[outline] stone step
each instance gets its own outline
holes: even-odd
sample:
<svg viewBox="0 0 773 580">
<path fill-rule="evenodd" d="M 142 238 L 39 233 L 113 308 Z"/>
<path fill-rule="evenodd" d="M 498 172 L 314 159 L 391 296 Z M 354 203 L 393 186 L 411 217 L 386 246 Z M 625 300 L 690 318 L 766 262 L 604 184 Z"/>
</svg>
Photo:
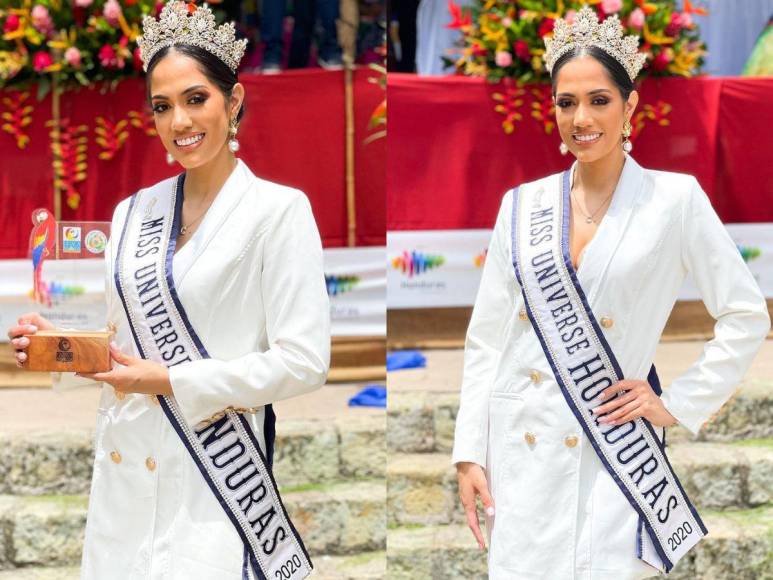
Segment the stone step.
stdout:
<svg viewBox="0 0 773 580">
<path fill-rule="evenodd" d="M 773 535 L 770 531 L 773 527 L 773 507 L 767 506 L 750 510 L 718 512 L 706 512 L 701 515 L 710 533 L 695 548 L 682 559 L 668 577 L 677 580 L 759 580 L 773 578 Z M 387 563 L 390 580 L 482 580 L 487 577 L 486 554 L 479 550 L 471 532 L 465 525 L 443 525 L 439 526 L 410 526 L 391 528 L 388 533 Z"/>
<path fill-rule="evenodd" d="M 348 555 L 385 549 L 385 486 L 383 481 L 368 480 L 354 483 L 310 486 L 294 489 L 287 489 L 282 492 L 284 503 L 293 522 L 311 554 Z M 0 496 L 0 568 L 48 565 L 76 565 L 80 560 L 87 509 L 87 496 Z"/>
<path fill-rule="evenodd" d="M 313 557 L 314 570 L 310 578 L 320 580 L 381 580 L 385 578 L 386 568 L 386 556 L 384 551 L 377 552 L 366 552 L 349 556 L 334 556 L 326 555 Z M 80 580 L 80 567 L 31 567 L 0 571 L 0 580 Z"/>
<path fill-rule="evenodd" d="M 280 485 L 291 486 L 331 482 L 356 478 L 375 478 L 384 476 L 386 463 L 385 416 L 374 415 L 329 422 L 321 421 L 284 421 L 279 424 L 275 452 L 275 476 Z M 93 436 L 91 431 L 84 430 L 0 433 L 0 473 L 5 474 L 0 481 L 0 494 L 18 495 L 83 494 L 89 491 L 93 460 Z"/>
<path fill-rule="evenodd" d="M 387 444 L 390 452 L 424 453 L 440 452 L 449 453 L 453 447 L 454 426 L 459 404 L 459 393 L 444 391 L 398 391 L 390 391 L 388 406 L 388 419 Z M 667 438 L 671 441 L 712 441 L 723 442 L 755 438 L 773 438 L 773 384 L 770 380 L 752 379 L 745 382 L 735 395 L 695 437 L 682 427 L 669 428 Z"/>
<path fill-rule="evenodd" d="M 691 501 L 700 509 L 750 508 L 773 503 L 773 438 L 732 443 L 681 442 L 668 447 L 669 459 Z M 395 454 L 391 455 L 387 473 L 388 521 L 391 525 L 421 524 L 429 525 L 465 522 L 465 517 L 458 499 L 456 472 L 447 454 Z"/>
</svg>

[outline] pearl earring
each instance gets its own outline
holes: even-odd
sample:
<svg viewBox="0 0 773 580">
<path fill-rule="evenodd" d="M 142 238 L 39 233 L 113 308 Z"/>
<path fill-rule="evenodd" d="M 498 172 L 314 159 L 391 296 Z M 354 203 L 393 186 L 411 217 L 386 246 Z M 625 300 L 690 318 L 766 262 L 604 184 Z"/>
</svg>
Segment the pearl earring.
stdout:
<svg viewBox="0 0 773 580">
<path fill-rule="evenodd" d="M 237 120 L 233 119 L 230 124 L 229 133 L 228 147 L 231 152 L 235 153 L 239 151 L 240 147 L 239 141 L 235 138 L 238 130 Z"/>
<path fill-rule="evenodd" d="M 627 153 L 631 153 L 633 146 L 629 138 L 632 132 L 632 126 L 629 120 L 626 120 L 623 127 L 623 139 L 622 146 L 623 150 Z"/>
<path fill-rule="evenodd" d="M 166 160 L 167 164 L 172 165 L 175 163 L 175 159 L 171 153 L 167 152 L 166 155 Z"/>
<path fill-rule="evenodd" d="M 564 156 L 568 154 L 569 150 L 568 146 L 563 142 L 562 141 L 559 147 L 559 148 L 561 155 L 565 155 Z"/>
</svg>

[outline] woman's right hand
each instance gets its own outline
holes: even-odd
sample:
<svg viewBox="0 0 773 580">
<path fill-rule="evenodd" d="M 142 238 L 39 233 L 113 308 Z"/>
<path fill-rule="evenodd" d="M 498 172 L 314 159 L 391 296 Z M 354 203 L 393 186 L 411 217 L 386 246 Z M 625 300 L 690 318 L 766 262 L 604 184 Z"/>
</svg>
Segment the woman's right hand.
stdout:
<svg viewBox="0 0 773 580">
<path fill-rule="evenodd" d="M 34 334 L 39 330 L 52 330 L 57 327 L 38 313 L 34 312 L 22 315 L 18 320 L 18 324 L 10 328 L 7 333 L 9 338 L 16 351 L 15 357 L 17 366 L 21 368 L 27 359 L 26 349 L 29 345 L 29 340 L 27 336 Z"/>
<path fill-rule="evenodd" d="M 486 514 L 490 517 L 494 516 L 494 507 L 483 468 L 477 464 L 469 462 L 459 462 L 457 466 L 457 472 L 459 495 L 467 517 L 467 522 L 477 541 L 481 550 L 485 550 L 485 542 L 480 528 L 476 497 L 480 495 Z"/>
</svg>

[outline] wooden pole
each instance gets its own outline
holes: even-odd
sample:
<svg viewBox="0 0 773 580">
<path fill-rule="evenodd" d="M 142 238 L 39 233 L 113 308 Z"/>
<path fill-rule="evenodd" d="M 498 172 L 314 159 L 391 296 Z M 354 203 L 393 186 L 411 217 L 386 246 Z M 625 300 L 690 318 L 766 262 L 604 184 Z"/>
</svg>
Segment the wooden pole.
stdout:
<svg viewBox="0 0 773 580">
<path fill-rule="evenodd" d="M 57 75 L 53 75 L 51 92 L 52 104 L 52 132 L 51 136 L 57 147 L 61 142 L 60 135 L 61 123 L 60 100 L 60 93 L 57 79 Z M 52 167 L 53 171 L 53 200 L 54 216 L 57 222 L 62 220 L 62 207 L 61 192 L 58 183 L 57 171 L 55 167 Z M 55 160 L 58 154 L 52 149 L 53 156 Z"/>
<path fill-rule="evenodd" d="M 345 90 L 345 133 L 346 163 L 346 195 L 347 217 L 347 245 L 353 248 L 356 244 L 356 233 L 355 166 L 355 125 L 353 79 L 354 69 L 354 61 L 356 57 L 356 37 L 359 18 L 358 6 L 356 0 L 341 0 L 340 7 L 341 19 L 340 17 L 338 32 L 343 54 Z"/>
</svg>

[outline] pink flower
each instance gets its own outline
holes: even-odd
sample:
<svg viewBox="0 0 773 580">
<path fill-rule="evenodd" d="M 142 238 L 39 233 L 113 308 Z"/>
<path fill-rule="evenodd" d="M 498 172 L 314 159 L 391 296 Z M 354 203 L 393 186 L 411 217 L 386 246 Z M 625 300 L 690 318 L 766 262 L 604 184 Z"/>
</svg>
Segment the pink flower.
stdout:
<svg viewBox="0 0 773 580">
<path fill-rule="evenodd" d="M 104 44 L 100 49 L 98 53 L 98 58 L 102 66 L 106 68 L 117 68 L 117 62 L 116 53 L 113 47 L 109 44 Z"/>
<path fill-rule="evenodd" d="M 35 5 L 31 12 L 31 16 L 33 27 L 43 34 L 48 34 L 53 28 L 53 23 L 46 7 L 41 5 Z"/>
<path fill-rule="evenodd" d="M 570 25 L 574 23 L 576 16 L 576 10 L 568 10 L 566 13 L 565 18 L 566 22 Z"/>
<path fill-rule="evenodd" d="M 601 5 L 602 10 L 607 14 L 613 14 L 619 12 L 622 8 L 623 5 L 622 0 L 602 0 Z"/>
<path fill-rule="evenodd" d="M 33 59 L 33 67 L 36 72 L 41 72 L 53 64 L 53 59 L 49 52 L 43 51 L 39 51 L 34 54 Z"/>
<path fill-rule="evenodd" d="M 514 44 L 514 50 L 517 57 L 522 60 L 527 62 L 531 60 L 531 55 L 529 47 L 527 42 L 522 39 L 518 39 Z"/>
<path fill-rule="evenodd" d="M 513 22 L 511 18 L 509 17 L 505 17 L 502 19 L 502 23 L 503 27 L 508 28 L 512 26 Z"/>
<path fill-rule="evenodd" d="M 662 50 L 653 60 L 651 66 L 653 71 L 659 72 L 665 70 L 668 66 L 670 62 L 669 56 L 665 50 Z"/>
<path fill-rule="evenodd" d="M 690 13 L 686 12 L 682 12 L 680 17 L 680 21 L 681 25 L 685 28 L 691 28 L 693 25 L 692 15 Z"/>
<path fill-rule="evenodd" d="M 103 14 L 105 18 L 110 24 L 116 26 L 119 22 L 119 18 L 122 14 L 122 10 L 120 5 L 117 0 L 107 0 L 103 8 Z"/>
<path fill-rule="evenodd" d="M 64 58 L 66 62 L 70 65 L 75 68 L 80 68 L 81 64 L 81 54 L 78 48 L 73 46 L 66 49 L 64 54 Z"/>
<path fill-rule="evenodd" d="M 93 0 L 75 0 L 75 6 L 81 8 L 86 8 L 90 6 L 93 2 Z"/>
<path fill-rule="evenodd" d="M 497 51 L 495 57 L 495 62 L 497 66 L 502 67 L 508 67 L 512 64 L 513 60 L 511 52 L 506 51 Z"/>
<path fill-rule="evenodd" d="M 3 29 L 4 33 L 8 33 L 16 31 L 19 28 L 20 20 L 18 16 L 14 14 L 10 14 L 7 18 Z"/>
<path fill-rule="evenodd" d="M 628 22 L 630 26 L 638 29 L 642 28 L 645 22 L 645 14 L 641 8 L 637 8 L 631 12 Z"/>
<path fill-rule="evenodd" d="M 666 35 L 674 37 L 678 36 L 682 28 L 682 20 L 679 13 L 673 11 L 670 21 L 665 30 Z"/>
</svg>

